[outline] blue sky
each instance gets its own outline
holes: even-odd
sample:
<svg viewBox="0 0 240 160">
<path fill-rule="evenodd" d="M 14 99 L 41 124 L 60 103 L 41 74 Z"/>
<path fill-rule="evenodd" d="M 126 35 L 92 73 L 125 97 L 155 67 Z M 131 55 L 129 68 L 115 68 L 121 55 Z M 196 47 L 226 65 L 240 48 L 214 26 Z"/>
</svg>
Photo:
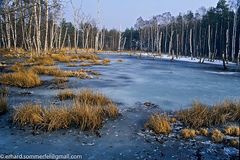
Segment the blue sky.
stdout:
<svg viewBox="0 0 240 160">
<path fill-rule="evenodd" d="M 100 19 L 101 25 L 109 28 L 124 29 L 127 27 L 132 27 L 135 23 L 137 18 L 141 16 L 145 19 L 149 19 L 154 15 L 160 14 L 168 11 L 175 15 L 176 15 L 180 12 L 186 12 L 189 10 L 195 11 L 203 6 L 207 8 L 212 6 L 216 6 L 218 0 L 100 0 L 100 6 L 99 4 L 100 12 Z M 75 7 L 81 7 L 85 14 L 89 15 L 93 18 L 97 18 L 97 0 L 72 0 Z M 73 19 L 73 11 L 72 6 L 69 2 L 65 8 L 65 16 L 67 20 L 72 21 Z"/>
</svg>

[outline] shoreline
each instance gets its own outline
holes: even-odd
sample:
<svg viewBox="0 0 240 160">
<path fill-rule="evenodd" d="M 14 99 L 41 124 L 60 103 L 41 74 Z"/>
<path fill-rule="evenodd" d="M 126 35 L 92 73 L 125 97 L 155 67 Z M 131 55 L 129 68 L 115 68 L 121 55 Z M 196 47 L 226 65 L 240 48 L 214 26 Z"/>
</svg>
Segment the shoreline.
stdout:
<svg viewBox="0 0 240 160">
<path fill-rule="evenodd" d="M 150 53 L 144 52 L 133 52 L 125 51 L 127 52 L 121 51 L 122 52 L 110 51 L 103 51 L 98 53 L 99 54 L 114 55 L 125 55 L 132 56 L 143 57 L 147 57 L 156 59 L 165 60 L 174 61 L 186 62 L 195 63 L 204 64 L 221 65 L 222 67 L 223 63 L 222 60 L 217 59 L 212 62 L 207 59 L 205 59 L 203 63 L 201 63 L 199 62 L 199 58 L 194 57 L 192 60 L 191 57 L 185 56 L 179 56 L 177 59 L 175 56 L 174 60 L 172 60 L 172 57 L 167 54 L 161 54 L 161 56 L 157 55 L 153 55 L 153 54 L 149 52 Z M 235 69 L 240 69 L 240 65 L 239 67 L 236 63 L 231 62 L 227 62 L 229 63 L 225 65 L 228 67 L 235 67 Z"/>
</svg>

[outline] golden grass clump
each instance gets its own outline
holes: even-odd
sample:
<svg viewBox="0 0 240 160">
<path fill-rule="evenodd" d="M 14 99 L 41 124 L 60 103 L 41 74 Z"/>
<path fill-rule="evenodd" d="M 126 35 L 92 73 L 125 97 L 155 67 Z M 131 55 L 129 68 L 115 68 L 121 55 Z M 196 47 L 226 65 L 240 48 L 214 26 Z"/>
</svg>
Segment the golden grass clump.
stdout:
<svg viewBox="0 0 240 160">
<path fill-rule="evenodd" d="M 112 101 L 112 100 L 107 97 L 101 93 L 100 92 L 96 92 L 92 90 L 88 89 L 83 89 L 77 94 L 75 99 L 74 99 L 77 104 L 83 105 L 87 105 L 91 106 L 98 107 L 101 112 L 101 115 L 105 118 L 114 118 L 118 117 L 119 113 L 119 111 L 117 107 Z"/>
<path fill-rule="evenodd" d="M 73 93 L 74 92 L 68 89 L 65 90 L 61 91 L 60 91 L 57 96 L 61 101 L 65 100 L 72 99 L 75 97 L 75 94 Z"/>
<path fill-rule="evenodd" d="M 169 117 L 169 122 L 172 123 L 176 123 L 177 121 L 178 120 L 174 117 L 170 118 Z"/>
<path fill-rule="evenodd" d="M 38 74 L 48 75 L 52 76 L 61 77 L 77 77 L 83 79 L 89 78 L 89 76 L 86 71 L 82 70 L 74 71 L 68 71 L 62 70 L 56 67 L 50 66 L 51 67 L 47 66 L 34 66 L 33 68 L 32 66 L 32 71 L 33 71 Z"/>
<path fill-rule="evenodd" d="M 85 104 L 79 104 L 77 101 L 77 104 L 76 102 L 71 110 L 71 114 L 73 118 L 73 123 L 82 130 L 94 130 L 99 129 L 102 125 L 103 121 L 103 117 L 101 115 L 101 111 L 99 107 L 97 107 Z"/>
<path fill-rule="evenodd" d="M 45 110 L 44 121 L 44 122 L 46 125 L 46 127 L 47 131 L 51 131 L 60 129 L 69 128 L 71 125 L 72 119 L 72 115 L 70 113 L 69 109 L 65 107 L 55 107 L 53 106 Z"/>
<path fill-rule="evenodd" d="M 225 102 L 212 106 L 208 106 L 203 104 L 199 102 L 195 102 L 193 103 L 191 108 L 177 112 L 177 118 L 181 121 L 186 125 L 192 128 L 208 127 L 210 126 L 223 124 L 227 122 L 235 121 L 239 121 L 240 119 L 240 102 L 238 101 L 223 101 Z"/>
<path fill-rule="evenodd" d="M 208 126 L 208 119 L 210 118 L 209 115 L 209 110 L 207 106 L 202 104 L 203 103 L 198 102 L 194 102 L 191 108 L 181 111 L 180 110 L 177 114 L 177 118 L 185 124 L 192 128 L 197 128 L 201 127 Z"/>
<path fill-rule="evenodd" d="M 236 139 L 232 139 L 231 141 L 230 139 L 230 146 L 234 147 L 239 149 L 240 147 L 239 142 L 240 141 Z"/>
<path fill-rule="evenodd" d="M 75 100 L 79 102 L 81 104 L 86 104 L 96 106 L 106 106 L 110 104 L 112 104 L 112 103 L 111 99 L 110 99 L 101 93 L 100 92 L 96 92 L 90 89 L 84 89 L 80 91 L 79 91 L 77 95 L 76 94 L 76 98 Z"/>
<path fill-rule="evenodd" d="M 64 54 L 51 54 L 51 56 L 53 59 L 53 60 L 61 62 L 70 62 L 72 58 L 71 56 Z"/>
<path fill-rule="evenodd" d="M 40 85 L 41 83 L 40 77 L 38 75 L 31 71 L 18 71 L 20 72 L 8 73 L 2 74 L 0 77 L 0 83 L 7 85 L 9 85 L 24 88 L 30 88 L 35 87 Z"/>
<path fill-rule="evenodd" d="M 102 62 L 103 65 L 109 65 L 111 61 L 110 59 L 103 59 Z"/>
<path fill-rule="evenodd" d="M 51 66 L 55 64 L 53 59 L 49 56 L 36 56 L 32 57 L 32 58 L 27 60 L 26 63 L 33 63 L 34 65 L 38 65 Z"/>
<path fill-rule="evenodd" d="M 226 127 L 224 131 L 226 135 L 235 136 L 240 136 L 240 127 L 238 126 L 228 126 L 227 129 Z"/>
<path fill-rule="evenodd" d="M 190 138 L 194 138 L 196 135 L 196 131 L 193 129 L 183 129 L 181 132 L 182 137 L 186 139 Z"/>
<path fill-rule="evenodd" d="M 24 105 L 19 107 L 15 109 L 15 111 L 13 117 L 13 122 L 19 125 L 20 126 L 27 126 L 25 125 L 35 126 L 42 125 L 44 121 L 44 110 L 40 105 L 34 104 L 26 104 Z"/>
<path fill-rule="evenodd" d="M 53 106 L 49 108 L 43 108 L 39 105 L 27 104 L 17 108 L 14 113 L 13 122 L 21 126 L 40 126 L 43 130 L 51 131 L 61 129 L 68 128 L 72 126 L 79 128 L 82 130 L 95 130 L 100 128 L 106 119 L 111 118 L 115 118 L 119 115 L 119 111 L 116 105 L 111 102 L 107 103 L 102 101 L 101 98 L 99 103 L 98 100 L 95 100 L 94 103 L 90 103 L 89 99 L 80 101 L 75 99 L 72 106 L 67 108 L 65 107 L 55 107 Z M 97 93 L 91 92 L 93 95 Z M 87 97 L 81 97 L 84 98 L 89 98 Z"/>
<path fill-rule="evenodd" d="M 16 63 L 10 67 L 10 70 L 17 72 L 20 71 L 24 71 L 24 65 L 18 62 Z"/>
<path fill-rule="evenodd" d="M 59 69 L 59 68 L 52 66 L 48 67 L 50 66 L 35 66 L 31 68 L 32 70 L 33 71 L 38 74 L 48 75 L 60 77 L 66 77 L 66 73 Z"/>
<path fill-rule="evenodd" d="M 240 100 L 230 101 L 232 100 L 226 100 L 222 102 L 215 105 L 214 104 L 212 108 L 211 106 L 211 119 L 210 119 L 212 124 L 214 125 L 223 124 L 227 122 L 231 122 L 238 121 L 239 123 L 240 119 Z"/>
<path fill-rule="evenodd" d="M 204 128 L 200 128 L 199 133 L 200 134 L 204 136 L 208 136 L 209 132 L 208 134 L 208 129 Z"/>
<path fill-rule="evenodd" d="M 80 53 L 79 55 L 78 53 L 78 58 L 82 60 L 98 60 L 99 58 L 96 54 L 88 53 Z"/>
<path fill-rule="evenodd" d="M 219 143 L 223 141 L 224 137 L 224 135 L 220 130 L 216 129 L 212 131 L 212 136 L 211 137 L 212 139 L 215 143 Z"/>
<path fill-rule="evenodd" d="M 55 77 L 53 80 L 53 84 L 56 85 L 56 86 L 62 88 L 60 87 L 65 88 L 67 87 L 67 82 L 69 81 L 67 77 Z"/>
<path fill-rule="evenodd" d="M 154 131 L 157 134 L 168 134 L 170 133 L 172 129 L 168 120 L 167 116 L 158 114 L 153 114 L 145 124 L 145 128 L 149 128 L 149 129 Z"/>
</svg>

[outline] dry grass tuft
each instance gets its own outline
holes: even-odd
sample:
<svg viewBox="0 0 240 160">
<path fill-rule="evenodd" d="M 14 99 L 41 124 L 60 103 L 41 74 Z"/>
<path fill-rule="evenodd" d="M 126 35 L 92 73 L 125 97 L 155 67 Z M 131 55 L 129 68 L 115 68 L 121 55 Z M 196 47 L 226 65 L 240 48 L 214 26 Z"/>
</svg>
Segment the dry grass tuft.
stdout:
<svg viewBox="0 0 240 160">
<path fill-rule="evenodd" d="M 208 134 L 208 129 L 204 128 L 200 128 L 199 133 L 204 136 L 208 136 L 209 132 Z"/>
<path fill-rule="evenodd" d="M 85 70 L 71 71 L 65 71 L 60 69 L 56 67 L 42 66 L 34 66 L 33 68 L 32 66 L 32 71 L 33 71 L 38 74 L 42 74 L 47 75 L 59 77 L 77 77 L 83 79 L 89 78 L 89 76 Z"/>
<path fill-rule="evenodd" d="M 44 110 L 40 105 L 34 104 L 26 104 L 17 108 L 16 109 L 13 116 L 13 122 L 19 125 L 20 126 L 24 126 L 28 125 L 33 126 L 38 126 L 43 124 L 44 122 Z"/>
<path fill-rule="evenodd" d="M 238 101 L 226 101 L 210 107 L 199 102 L 195 102 L 193 103 L 191 108 L 177 112 L 177 118 L 181 121 L 186 125 L 192 128 L 208 127 L 210 126 L 223 124 L 227 122 L 238 121 L 240 120 L 240 102 Z"/>
<path fill-rule="evenodd" d="M 186 139 L 190 138 L 194 138 L 196 135 L 196 131 L 193 129 L 183 129 L 181 133 L 182 137 Z"/>
<path fill-rule="evenodd" d="M 10 70 L 17 72 L 20 71 L 24 71 L 24 65 L 20 63 L 16 62 L 18 63 L 16 63 L 10 67 Z"/>
<path fill-rule="evenodd" d="M 101 115 L 101 111 L 99 107 L 91 106 L 91 105 L 75 103 L 71 111 L 71 114 L 73 118 L 73 122 L 75 126 L 79 127 L 80 129 L 85 131 L 86 130 L 96 130 L 100 128 L 102 126 L 103 122 L 103 118 Z"/>
<path fill-rule="evenodd" d="M 223 141 L 224 137 L 224 135 L 220 130 L 216 129 L 212 131 L 212 136 L 211 137 L 212 139 L 215 143 L 219 143 Z"/>
<path fill-rule="evenodd" d="M 103 59 L 102 62 L 103 65 L 109 65 L 111 61 L 110 59 Z"/>
<path fill-rule="evenodd" d="M 155 114 L 151 116 L 145 125 L 145 128 L 148 128 L 152 130 L 157 134 L 169 134 L 171 131 L 172 130 L 167 116 L 158 114 Z"/>
<path fill-rule="evenodd" d="M 80 91 L 79 92 L 76 96 L 76 99 L 75 100 L 79 102 L 81 104 L 86 104 L 94 106 L 106 106 L 110 104 L 112 104 L 112 103 L 111 99 L 107 98 L 106 96 L 99 92 L 96 92 L 90 89 L 84 89 Z"/>
<path fill-rule="evenodd" d="M 55 76 L 60 77 L 66 77 L 66 73 L 58 68 L 53 66 L 49 67 L 50 66 L 35 66 L 31 68 L 32 70 L 33 71 L 38 74 L 47 75 Z"/>
<path fill-rule="evenodd" d="M 236 139 L 232 139 L 231 141 L 230 139 L 230 146 L 234 147 L 238 149 L 240 148 L 239 142 L 240 141 Z"/>
<path fill-rule="evenodd" d="M 72 58 L 71 56 L 63 54 L 53 54 L 50 56 L 54 59 L 53 60 L 61 62 L 70 62 Z"/>
<path fill-rule="evenodd" d="M 54 107 L 54 106 L 47 109 L 46 108 L 44 119 L 46 126 L 47 131 L 51 131 L 60 129 L 69 128 L 71 125 L 72 119 L 72 115 L 70 113 L 69 109 L 64 107 Z"/>
<path fill-rule="evenodd" d="M 79 55 L 78 53 L 78 58 L 82 60 L 98 60 L 99 58 L 96 54 L 88 53 L 80 53 Z"/>
<path fill-rule="evenodd" d="M 169 122 L 172 123 L 176 123 L 177 121 L 178 120 L 174 117 L 170 118 L 169 117 Z"/>
<path fill-rule="evenodd" d="M 211 113 L 211 123 L 214 125 L 223 124 L 227 122 L 231 122 L 238 121 L 239 123 L 240 119 L 240 102 L 239 100 L 237 101 L 226 100 L 221 103 L 219 103 L 213 106 L 210 111 Z"/>
<path fill-rule="evenodd" d="M 66 88 L 67 86 L 67 82 L 69 81 L 67 77 L 55 77 L 53 80 L 53 84 L 57 86 L 59 88 Z"/>
<path fill-rule="evenodd" d="M 194 102 L 191 108 L 178 112 L 177 115 L 178 119 L 182 121 L 183 123 L 188 125 L 189 127 L 193 128 L 197 128 L 207 126 L 209 125 L 205 123 L 208 123 L 209 114 L 209 110 L 207 106 L 202 104 L 199 102 Z"/>
<path fill-rule="evenodd" d="M 104 95 L 102 93 L 93 91 L 94 90 L 87 89 L 83 89 L 77 94 L 75 100 L 76 104 L 85 105 L 93 106 L 99 108 L 99 110 L 104 118 L 113 118 L 113 119 L 118 117 L 119 113 L 119 111 L 117 107 L 112 101 L 112 100 L 108 98 Z"/>
<path fill-rule="evenodd" d="M 20 71 L 18 72 L 2 74 L 0 77 L 0 83 L 7 85 L 9 85 L 24 88 L 29 88 L 39 86 L 41 83 L 40 77 L 38 75 L 31 71 Z"/>
<path fill-rule="evenodd" d="M 240 127 L 238 126 L 228 126 L 227 129 L 226 127 L 224 131 L 226 135 L 235 136 L 240 136 Z"/>
<path fill-rule="evenodd" d="M 73 93 L 74 92 L 68 89 L 65 90 L 61 91 L 60 91 L 57 96 L 61 101 L 71 99 L 73 99 L 76 95 Z"/>
<path fill-rule="evenodd" d="M 116 118 L 119 114 L 118 107 L 111 102 L 107 103 L 103 103 L 101 98 L 100 102 L 97 101 L 99 100 L 95 100 L 94 103 L 89 103 L 89 99 L 85 99 L 81 101 L 75 98 L 73 106 L 67 108 L 63 107 L 54 107 L 54 106 L 45 109 L 38 105 L 27 104 L 23 106 L 17 108 L 14 113 L 13 122 L 21 126 L 39 126 L 43 129 L 49 131 L 57 130 L 59 129 L 68 128 L 72 126 L 79 128 L 82 130 L 96 130 L 100 128 L 106 119 L 111 118 Z M 95 95 L 95 92 L 90 92 Z M 81 97 L 84 98 L 89 98 L 87 97 Z"/>
<path fill-rule="evenodd" d="M 34 65 L 38 65 L 51 66 L 55 64 L 53 58 L 52 58 L 49 56 L 34 56 L 36 57 L 32 57 L 32 58 L 27 60 L 26 63 L 33 63 Z"/>
</svg>

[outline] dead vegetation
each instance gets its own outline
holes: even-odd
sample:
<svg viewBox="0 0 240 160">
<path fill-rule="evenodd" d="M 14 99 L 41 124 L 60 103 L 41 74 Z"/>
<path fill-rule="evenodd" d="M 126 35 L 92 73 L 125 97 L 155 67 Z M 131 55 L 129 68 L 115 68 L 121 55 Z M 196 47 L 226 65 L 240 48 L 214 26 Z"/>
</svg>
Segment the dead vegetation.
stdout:
<svg viewBox="0 0 240 160">
<path fill-rule="evenodd" d="M 75 96 L 74 92 L 72 90 L 68 89 L 62 91 L 60 91 L 57 96 L 61 101 L 66 100 L 73 99 Z"/>
<path fill-rule="evenodd" d="M 145 128 L 147 128 L 153 131 L 155 132 L 153 133 L 160 134 L 168 134 L 170 133 L 172 129 L 168 120 L 168 117 L 165 115 L 157 114 L 153 114 L 145 124 Z"/>
<path fill-rule="evenodd" d="M 100 92 L 96 92 L 90 89 L 84 89 L 80 91 L 79 92 L 77 95 L 75 100 L 79 102 L 81 104 L 86 104 L 94 106 L 104 106 L 108 105 L 112 103 L 111 99 L 110 99 L 101 93 Z"/>
<path fill-rule="evenodd" d="M 35 87 L 40 85 L 41 83 L 40 77 L 35 73 L 31 71 L 18 71 L 20 72 L 8 73 L 7 73 L 0 75 L 0 83 L 7 85 L 9 85 L 24 88 L 30 88 Z"/>
<path fill-rule="evenodd" d="M 226 127 L 224 131 L 226 135 L 235 136 L 240 136 L 240 127 L 238 126 L 233 126 L 235 125 Z"/>
<path fill-rule="evenodd" d="M 46 56 L 36 56 L 29 58 L 31 59 L 25 60 L 27 61 L 24 63 L 30 64 L 28 63 L 36 65 L 51 66 L 55 64 L 54 59 L 49 56 L 45 55 Z"/>
<path fill-rule="evenodd" d="M 51 58 L 56 61 L 63 62 L 71 62 L 73 57 L 69 55 L 61 54 L 51 54 Z"/>
<path fill-rule="evenodd" d="M 109 65 L 111 61 L 110 59 L 103 59 L 102 64 L 105 65 Z"/>
<path fill-rule="evenodd" d="M 82 70 L 74 71 L 68 71 L 62 70 L 59 68 L 52 66 L 35 66 L 31 68 L 32 71 L 38 74 L 47 75 L 58 77 L 79 77 L 77 78 L 83 79 L 90 78 L 86 71 L 81 69 Z"/>
<path fill-rule="evenodd" d="M 234 139 L 230 140 L 230 146 L 234 147 L 238 149 L 240 148 L 239 142 L 239 138 L 237 141 L 237 139 Z"/>
<path fill-rule="evenodd" d="M 66 63 L 71 62 L 83 61 L 92 60 L 96 60 L 100 58 L 97 55 L 89 53 L 81 53 L 79 54 L 73 54 L 75 55 L 67 54 L 51 54 L 51 56 L 53 59 L 53 60 Z"/>
<path fill-rule="evenodd" d="M 181 132 L 182 137 L 186 139 L 190 138 L 194 138 L 196 135 L 196 130 L 192 129 L 183 129 Z"/>
<path fill-rule="evenodd" d="M 15 110 L 13 118 L 13 122 L 17 124 L 22 127 L 25 126 L 30 126 L 40 128 L 44 130 L 51 131 L 60 129 L 73 127 L 78 128 L 81 130 L 96 130 L 100 128 L 106 119 L 113 119 L 118 117 L 119 111 L 116 105 L 112 103 L 110 99 L 97 96 L 95 95 L 101 95 L 103 94 L 93 92 L 88 90 L 87 96 L 80 96 L 84 99 L 79 101 L 79 97 L 75 99 L 73 105 L 69 107 L 60 107 L 52 106 L 48 108 L 44 108 L 39 105 L 33 104 L 27 104 L 19 107 Z M 108 99 L 108 101 L 103 101 L 103 99 Z M 90 100 L 93 100 L 93 103 L 90 103 Z M 85 90 L 80 93 L 87 92 Z M 94 94 L 89 96 L 89 93 Z M 96 98 L 94 101 L 92 97 Z"/>
<path fill-rule="evenodd" d="M 203 127 L 209 127 L 211 126 L 225 124 L 226 122 L 239 121 L 240 119 L 240 102 L 238 101 L 229 101 L 227 100 L 222 103 L 217 104 L 213 106 L 208 106 L 203 104 L 199 102 L 195 102 L 193 103 L 191 108 L 177 112 L 177 118 L 181 121 L 186 125 L 192 128 L 196 128 L 197 129 Z"/>
<path fill-rule="evenodd" d="M 34 104 L 30 104 L 30 103 L 18 107 L 17 109 L 16 107 L 13 117 L 13 122 L 18 124 L 18 125 L 22 127 L 27 125 L 34 126 L 40 126 L 44 124 L 44 110 L 40 105 Z"/>
<path fill-rule="evenodd" d="M 67 88 L 67 82 L 69 82 L 69 79 L 66 77 L 54 77 L 54 80 L 53 78 L 52 82 L 56 89 L 57 88 L 63 88 L 61 89 L 66 88 Z"/>
<path fill-rule="evenodd" d="M 224 135 L 220 130 L 216 129 L 212 131 L 212 136 L 211 137 L 213 141 L 213 142 L 217 143 L 221 143 L 223 141 L 224 137 Z"/>
<path fill-rule="evenodd" d="M 10 70 L 17 72 L 20 71 L 24 71 L 25 69 L 23 64 L 18 62 L 16 63 L 10 67 Z"/>
<path fill-rule="evenodd" d="M 8 110 L 8 106 L 7 99 L 8 92 L 6 88 L 4 87 L 5 88 L 0 88 L 0 115 L 1 115 L 5 114 Z"/>
<path fill-rule="evenodd" d="M 208 133 L 208 129 L 204 128 L 200 128 L 199 133 L 200 135 L 204 136 L 208 136 L 209 132 Z"/>
<path fill-rule="evenodd" d="M 55 130 L 68 128 L 71 127 L 72 117 L 68 108 L 64 107 L 59 107 L 53 106 L 45 110 L 44 119 L 44 121 L 45 127 L 47 131 L 51 131 Z"/>
</svg>

